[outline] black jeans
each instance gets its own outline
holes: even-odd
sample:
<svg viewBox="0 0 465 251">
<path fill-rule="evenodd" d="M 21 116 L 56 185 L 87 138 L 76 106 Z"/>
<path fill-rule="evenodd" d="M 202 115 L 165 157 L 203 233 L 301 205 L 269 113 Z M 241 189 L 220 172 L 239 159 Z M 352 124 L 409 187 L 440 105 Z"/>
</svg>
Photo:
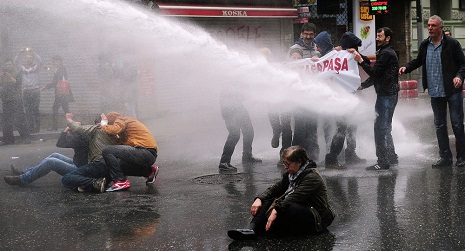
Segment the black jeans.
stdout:
<svg viewBox="0 0 465 251">
<path fill-rule="evenodd" d="M 277 217 L 273 224 L 268 232 L 274 234 L 282 235 L 285 234 L 317 234 L 318 232 L 315 226 L 316 226 L 313 214 L 308 208 L 299 204 L 294 203 L 289 206 L 282 212 L 279 212 Z M 273 202 L 273 198 L 268 200 L 262 201 L 262 206 L 252 220 L 251 223 L 255 224 L 255 228 L 253 230 L 257 233 L 264 233 L 267 221 L 266 212 Z"/>
<path fill-rule="evenodd" d="M 156 161 L 157 155 L 155 150 L 151 151 L 145 148 L 128 146 L 126 145 L 114 145 L 105 147 L 102 151 L 102 155 L 106 163 L 107 163 L 108 171 L 111 181 L 126 180 L 125 176 L 146 176 L 151 173 L 151 168 L 152 164 Z"/>
<path fill-rule="evenodd" d="M 282 145 L 280 152 L 289 147 L 292 145 L 292 129 L 291 125 L 292 113 L 288 112 L 279 113 L 271 112 L 268 115 L 271 126 L 272 127 L 273 135 L 279 136 L 280 134 L 282 137 L 282 141 L 281 145 Z"/>
<path fill-rule="evenodd" d="M 35 89 L 33 90 L 27 90 L 23 91 L 23 99 L 26 116 L 27 120 L 28 128 L 29 132 L 35 133 L 40 131 L 40 115 L 39 111 L 40 99 L 40 91 L 39 89 Z"/>
<path fill-rule="evenodd" d="M 220 163 L 230 163 L 235 148 L 240 138 L 241 130 L 243 135 L 243 156 L 252 156 L 252 144 L 254 137 L 254 131 L 253 126 L 248 112 L 243 106 L 239 106 L 233 109 L 227 111 L 223 110 L 222 114 L 225 121 L 226 127 L 229 133 L 224 146 L 223 151 L 221 158 Z"/>
<path fill-rule="evenodd" d="M 333 163 L 337 162 L 337 157 L 341 152 L 343 148 L 345 139 L 347 135 L 347 128 L 348 128 L 346 119 L 341 117 L 336 119 L 336 132 L 332 139 L 331 144 L 330 151 L 328 155 L 327 153 L 326 160 L 328 162 Z"/>
<path fill-rule="evenodd" d="M 318 127 L 318 122 L 317 115 L 312 114 L 305 110 L 299 110 L 294 113 L 295 126 L 294 131 L 294 135 L 292 143 L 293 146 L 300 146 L 304 148 L 307 152 L 310 159 L 316 161 L 319 159 L 319 153 L 320 151 L 318 143 L 318 137 L 317 133 Z"/>
<path fill-rule="evenodd" d="M 447 106 L 449 106 L 449 113 L 452 127 L 456 142 L 456 146 L 457 158 L 465 158 L 465 147 L 464 124 L 463 98 L 461 93 L 457 93 L 447 97 L 431 98 L 431 104 L 434 115 L 434 121 L 439 148 L 439 157 L 447 159 L 452 159 L 452 155 L 449 144 L 449 139 L 447 125 Z"/>
<path fill-rule="evenodd" d="M 26 119 L 24 111 L 24 107 L 21 99 L 17 100 L 3 100 L 2 104 L 3 106 L 3 139 L 4 143 L 11 144 L 15 144 L 14 133 L 15 127 L 18 131 L 22 140 L 26 140 L 30 138 L 29 132 L 27 126 Z"/>
<path fill-rule="evenodd" d="M 64 113 L 69 113 L 69 109 L 68 96 L 62 96 L 56 95 L 55 98 L 52 108 L 52 114 L 53 112 L 52 119 L 52 123 L 51 127 L 54 129 L 57 129 L 57 125 L 58 113 L 59 108 L 62 107 Z"/>
</svg>

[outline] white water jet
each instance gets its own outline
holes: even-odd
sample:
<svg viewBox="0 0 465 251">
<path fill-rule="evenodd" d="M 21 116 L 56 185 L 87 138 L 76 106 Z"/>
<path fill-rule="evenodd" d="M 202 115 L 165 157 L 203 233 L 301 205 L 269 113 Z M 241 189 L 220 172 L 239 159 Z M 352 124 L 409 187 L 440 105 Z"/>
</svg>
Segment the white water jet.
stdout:
<svg viewBox="0 0 465 251">
<path fill-rule="evenodd" d="M 270 104 L 285 106 L 301 106 L 321 114 L 336 116 L 343 114 L 355 114 L 356 122 L 361 125 L 360 133 L 364 130 L 369 130 L 372 136 L 372 123 L 374 116 L 374 102 L 369 104 L 360 103 L 358 97 L 350 93 L 337 91 L 317 79 L 302 81 L 298 74 L 279 64 L 269 64 L 258 52 L 258 48 L 246 47 L 236 50 L 230 49 L 223 43 L 214 39 L 204 30 L 181 20 L 168 19 L 125 2 L 98 0 L 74 0 L 52 1 L 43 0 L 29 1 L 17 1 L 7 0 L 0 3 L 1 11 L 11 14 L 8 20 L 3 20 L 3 28 L 7 27 L 10 32 L 29 32 L 38 39 L 29 41 L 39 41 L 47 45 L 47 49 L 58 53 L 73 51 L 75 55 L 63 55 L 76 60 L 80 57 L 90 59 L 85 67 L 81 67 L 79 71 L 88 71 L 89 76 L 95 80 L 99 77 L 95 70 L 99 53 L 104 51 L 116 54 L 120 53 L 146 65 L 153 66 L 156 88 L 168 94 L 162 105 L 153 108 L 153 97 L 139 103 L 142 110 L 153 110 L 153 115 L 162 110 L 169 114 L 183 114 L 183 116 L 201 116 L 205 122 L 212 117 L 220 117 L 219 108 L 219 93 L 223 85 L 237 85 L 246 92 L 250 109 L 256 113 L 265 115 Z M 374 150 L 371 146 L 361 156 L 374 156 Z M 97 85 L 87 82 L 90 93 Z M 399 125 L 394 123 L 394 133 Z M 27 44 L 33 47 L 40 47 L 39 45 Z M 363 147 L 364 139 L 358 146 Z M 19 40 L 17 46 L 23 46 Z M 400 141 L 395 137 L 396 145 Z M 80 95 L 91 95 L 85 92 Z"/>
</svg>

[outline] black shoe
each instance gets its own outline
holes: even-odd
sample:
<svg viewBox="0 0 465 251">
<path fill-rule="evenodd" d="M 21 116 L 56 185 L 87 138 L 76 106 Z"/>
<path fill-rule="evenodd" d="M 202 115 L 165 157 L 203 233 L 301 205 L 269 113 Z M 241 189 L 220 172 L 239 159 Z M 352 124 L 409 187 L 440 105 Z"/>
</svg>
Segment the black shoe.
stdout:
<svg viewBox="0 0 465 251">
<path fill-rule="evenodd" d="M 352 155 L 346 155 L 345 159 L 345 163 L 350 165 L 353 164 L 364 164 L 368 161 L 365 159 L 361 158 L 355 154 L 350 154 Z"/>
<path fill-rule="evenodd" d="M 93 181 L 92 186 L 94 190 L 95 191 L 99 193 L 104 193 L 106 189 L 106 178 L 98 178 L 94 183 Z"/>
<path fill-rule="evenodd" d="M 19 176 L 4 176 L 4 179 L 6 183 L 12 186 L 18 186 L 22 185 L 22 182 Z"/>
<path fill-rule="evenodd" d="M 465 158 L 459 157 L 461 158 L 457 158 L 456 165 L 454 166 L 459 167 L 464 167 L 465 165 Z"/>
<path fill-rule="evenodd" d="M 222 171 L 237 171 L 237 168 L 233 166 L 229 163 L 220 163 L 219 165 L 219 169 Z"/>
<path fill-rule="evenodd" d="M 243 155 L 242 160 L 242 162 L 245 163 L 253 164 L 254 163 L 262 163 L 262 160 L 258 158 L 252 157 L 254 156 L 250 156 L 244 157 Z"/>
<path fill-rule="evenodd" d="M 280 135 L 278 134 L 274 134 L 272 138 L 271 143 L 272 148 L 278 148 L 279 146 L 279 139 Z"/>
<path fill-rule="evenodd" d="M 234 229 L 228 231 L 228 236 L 233 239 L 236 240 L 245 240 L 256 239 L 257 237 L 257 236 L 254 231 L 255 230 L 247 229 Z"/>
<path fill-rule="evenodd" d="M 439 168 L 452 167 L 453 162 L 452 159 L 439 158 L 441 159 L 434 164 L 432 164 L 432 168 Z"/>
<path fill-rule="evenodd" d="M 11 165 L 10 166 L 11 172 L 15 175 L 21 175 L 25 173 L 19 169 L 13 164 Z"/>
<path fill-rule="evenodd" d="M 325 164 L 325 168 L 328 169 L 336 169 L 340 170 L 347 169 L 347 167 L 343 165 L 336 161 L 337 162 L 326 162 Z"/>
<path fill-rule="evenodd" d="M 377 170 L 375 171 L 384 170 L 388 170 L 389 168 L 389 164 L 377 164 L 370 166 L 365 169 L 368 170 Z"/>
</svg>

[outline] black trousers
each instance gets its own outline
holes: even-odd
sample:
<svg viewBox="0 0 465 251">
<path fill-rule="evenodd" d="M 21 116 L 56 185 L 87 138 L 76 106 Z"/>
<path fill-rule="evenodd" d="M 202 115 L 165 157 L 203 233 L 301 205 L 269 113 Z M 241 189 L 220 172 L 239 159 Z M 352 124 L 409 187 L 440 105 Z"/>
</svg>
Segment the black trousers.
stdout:
<svg viewBox="0 0 465 251">
<path fill-rule="evenodd" d="M 41 96 L 40 98 L 40 91 L 39 89 L 35 89 L 33 90 L 27 90 L 23 91 L 23 99 L 26 116 L 27 119 L 28 129 L 31 133 L 35 133 L 40 131 L 40 116 L 39 109 Z"/>
<path fill-rule="evenodd" d="M 24 111 L 24 107 L 21 99 L 16 100 L 2 100 L 3 110 L 3 139 L 4 143 L 11 144 L 15 144 L 14 135 L 14 129 L 16 128 L 18 131 L 22 140 L 26 140 L 30 137 L 27 125 L 26 118 Z"/>
<path fill-rule="evenodd" d="M 282 153 L 284 150 L 292 145 L 292 125 L 291 127 L 292 114 L 291 112 L 281 113 L 270 112 L 268 115 L 271 127 L 272 127 L 273 135 L 277 136 L 281 135 L 282 137 L 282 144 L 281 142 L 282 147 L 280 151 Z"/>
<path fill-rule="evenodd" d="M 318 128 L 318 120 L 317 115 L 312 114 L 307 111 L 302 109 L 295 112 L 294 117 L 295 122 L 294 135 L 292 143 L 293 146 L 300 146 L 304 148 L 308 154 L 309 158 L 315 161 L 319 160 L 319 153 L 320 151 L 318 143 L 318 136 L 317 132 Z"/>
<path fill-rule="evenodd" d="M 134 147 L 126 145 L 114 145 L 105 147 L 102 151 L 102 155 L 107 165 L 109 176 L 111 177 L 111 181 L 115 182 L 119 180 L 123 181 L 126 180 L 125 176 L 147 176 L 151 171 L 151 166 L 156 160 L 157 154 L 149 150 L 144 148 Z"/>
<path fill-rule="evenodd" d="M 63 109 L 64 113 L 69 113 L 69 109 L 68 96 L 62 96 L 56 95 L 55 98 L 52 108 L 52 114 L 53 112 L 52 119 L 52 123 L 51 127 L 54 129 L 57 129 L 57 125 L 58 113 L 60 106 Z"/>
<path fill-rule="evenodd" d="M 311 211 L 306 207 L 299 204 L 293 203 L 282 212 L 278 213 L 278 215 L 276 219 L 268 232 L 272 234 L 283 235 L 294 234 L 317 234 L 318 232 L 316 228 L 315 219 Z M 268 200 L 262 201 L 262 206 L 252 220 L 251 223 L 256 225 L 253 230 L 257 233 L 264 233 L 267 221 L 266 212 L 273 202 L 273 198 Z"/>
<path fill-rule="evenodd" d="M 224 146 L 223 151 L 221 158 L 220 163 L 230 163 L 232 155 L 239 140 L 241 131 L 243 135 L 243 156 L 247 157 L 252 155 L 252 144 L 254 137 L 254 131 L 253 127 L 248 111 L 242 106 L 240 106 L 235 109 L 229 110 L 222 113 L 224 120 L 229 133 Z"/>
</svg>

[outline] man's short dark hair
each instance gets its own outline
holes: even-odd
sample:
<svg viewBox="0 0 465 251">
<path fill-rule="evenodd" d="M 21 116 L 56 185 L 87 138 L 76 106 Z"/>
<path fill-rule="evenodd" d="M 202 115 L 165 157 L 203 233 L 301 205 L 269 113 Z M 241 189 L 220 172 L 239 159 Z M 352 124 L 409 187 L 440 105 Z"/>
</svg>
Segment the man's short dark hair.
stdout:
<svg viewBox="0 0 465 251">
<path fill-rule="evenodd" d="M 301 29 L 301 33 L 303 33 L 305 31 L 314 31 L 316 34 L 316 28 L 315 24 L 311 23 L 306 23 L 302 25 Z"/>
<path fill-rule="evenodd" d="M 391 43 L 392 40 L 393 42 L 393 32 L 390 28 L 386 27 L 381 27 L 383 28 L 379 28 L 377 31 L 377 33 L 379 33 L 383 31 L 384 31 L 385 37 L 388 37 L 389 35 L 390 39 L 389 43 Z"/>
</svg>

